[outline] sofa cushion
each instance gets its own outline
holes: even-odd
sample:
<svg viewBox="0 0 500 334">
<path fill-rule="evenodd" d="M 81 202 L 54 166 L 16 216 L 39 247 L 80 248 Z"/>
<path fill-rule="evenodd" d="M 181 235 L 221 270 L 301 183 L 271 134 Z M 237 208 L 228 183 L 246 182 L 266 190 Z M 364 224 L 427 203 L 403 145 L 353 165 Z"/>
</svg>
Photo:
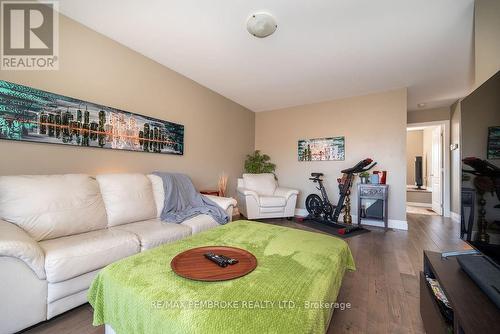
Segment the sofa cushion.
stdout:
<svg viewBox="0 0 500 334">
<path fill-rule="evenodd" d="M 144 221 L 117 226 L 112 228 L 112 230 L 119 229 L 135 234 L 138 238 L 141 246 L 141 250 L 151 249 L 160 245 L 172 242 L 191 235 L 191 229 L 187 226 L 181 224 L 169 223 L 165 223 L 158 219 L 152 219 Z"/>
<path fill-rule="evenodd" d="M 155 217 L 159 218 L 160 217 L 163 210 L 164 205 L 165 193 L 162 179 L 160 176 L 152 174 L 147 175 L 147 176 L 151 182 L 152 186 L 153 194 L 157 211 L 157 216 Z"/>
<path fill-rule="evenodd" d="M 259 196 L 259 202 L 261 207 L 284 207 L 286 204 L 286 199 L 285 197 L 277 196 Z"/>
<path fill-rule="evenodd" d="M 181 225 L 187 226 L 191 228 L 192 234 L 195 234 L 215 227 L 220 226 L 211 216 L 202 214 L 204 215 L 199 215 L 189 219 L 183 222 Z"/>
<path fill-rule="evenodd" d="M 135 222 L 151 219 L 156 217 L 157 211 L 151 183 L 148 177 L 142 174 L 105 174 L 97 176 L 108 217 L 108 226 L 113 226 Z"/>
<path fill-rule="evenodd" d="M 47 302 L 50 303 L 54 302 L 68 296 L 76 294 L 89 288 L 93 280 L 97 275 L 101 269 L 98 269 L 93 271 L 77 276 L 71 279 L 55 283 L 48 283 L 47 288 Z"/>
<path fill-rule="evenodd" d="M 106 227 L 107 221 L 105 208 L 96 178 L 81 174 L 59 175 L 0 176 L 0 217 L 17 225 L 28 233 L 36 241 L 44 240 L 81 233 L 104 228 Z"/>
<path fill-rule="evenodd" d="M 134 234 L 121 230 L 113 230 L 105 229 L 39 242 L 45 253 L 45 269 L 48 282 L 53 283 L 60 282 L 101 268 L 120 259 L 134 254 L 140 252 L 140 246 L 138 238 Z"/>
<path fill-rule="evenodd" d="M 277 186 L 274 174 L 270 173 L 264 173 L 260 174 L 243 174 L 243 179 L 245 184 L 245 188 L 254 191 L 260 195 L 273 195 L 275 190 Z"/>
</svg>

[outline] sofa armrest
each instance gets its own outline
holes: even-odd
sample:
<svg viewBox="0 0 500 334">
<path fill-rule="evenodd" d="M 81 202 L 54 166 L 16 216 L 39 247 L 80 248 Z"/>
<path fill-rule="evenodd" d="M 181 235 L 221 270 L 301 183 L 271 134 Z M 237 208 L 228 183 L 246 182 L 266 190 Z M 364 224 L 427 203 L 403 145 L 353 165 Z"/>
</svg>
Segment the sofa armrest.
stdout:
<svg viewBox="0 0 500 334">
<path fill-rule="evenodd" d="M 259 199 L 259 196 L 255 191 L 244 188 L 239 187 L 238 189 L 237 187 L 237 191 L 240 195 L 247 196 L 253 196 L 258 203 Z"/>
<path fill-rule="evenodd" d="M 214 202 L 224 210 L 226 211 L 231 206 L 235 207 L 237 203 L 235 199 L 233 198 L 224 197 L 209 195 L 203 195 Z"/>
<path fill-rule="evenodd" d="M 1 220 L 0 221 L 0 256 L 4 256 L 17 258 L 26 263 L 27 266 L 36 274 L 38 278 L 42 280 L 46 279 L 46 275 L 44 267 L 45 258 L 44 257 L 44 253 L 38 243 L 23 230 L 14 224 Z"/>
<path fill-rule="evenodd" d="M 285 197 L 287 201 L 292 195 L 298 195 L 299 191 L 294 189 L 281 187 L 277 187 L 274 193 L 274 197 L 275 196 Z"/>
</svg>

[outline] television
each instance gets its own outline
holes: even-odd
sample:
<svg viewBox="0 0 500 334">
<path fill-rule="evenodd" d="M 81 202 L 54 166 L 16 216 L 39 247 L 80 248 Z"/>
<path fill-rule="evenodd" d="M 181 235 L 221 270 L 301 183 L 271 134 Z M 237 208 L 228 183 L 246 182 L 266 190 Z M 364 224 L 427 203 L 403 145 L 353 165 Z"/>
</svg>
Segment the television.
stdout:
<svg viewBox="0 0 500 334">
<path fill-rule="evenodd" d="M 423 177 L 422 156 L 416 156 L 415 159 L 415 184 L 417 187 L 417 189 L 421 189 L 421 188 L 423 185 Z"/>
<path fill-rule="evenodd" d="M 477 254 L 462 254 L 456 258 L 460 266 L 497 307 L 500 308 L 500 71 L 493 76 L 461 101 L 452 115 L 452 122 L 460 124 L 461 153 L 461 237 L 474 248 Z"/>
<path fill-rule="evenodd" d="M 461 139 L 460 159 L 462 164 L 461 187 L 461 238 L 490 259 L 500 266 L 500 71 L 493 76 L 461 101 L 459 110 Z"/>
</svg>

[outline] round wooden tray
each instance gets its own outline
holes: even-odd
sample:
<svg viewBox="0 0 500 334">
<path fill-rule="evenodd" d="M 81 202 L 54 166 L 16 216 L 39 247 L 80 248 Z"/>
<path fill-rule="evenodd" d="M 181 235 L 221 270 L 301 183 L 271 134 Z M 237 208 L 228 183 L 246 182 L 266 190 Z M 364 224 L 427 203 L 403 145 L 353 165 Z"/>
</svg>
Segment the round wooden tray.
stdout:
<svg viewBox="0 0 500 334">
<path fill-rule="evenodd" d="M 189 279 L 201 281 L 221 281 L 234 279 L 246 275 L 255 269 L 257 265 L 257 260 L 254 255 L 245 250 L 233 247 L 219 246 L 208 246 L 206 247 L 194 248 L 183 252 L 175 256 L 171 262 L 171 267 L 176 274 Z M 203 256 L 208 252 L 212 252 L 218 255 L 222 255 L 237 259 L 239 262 L 233 265 L 229 265 L 226 267 L 221 267 Z"/>
</svg>

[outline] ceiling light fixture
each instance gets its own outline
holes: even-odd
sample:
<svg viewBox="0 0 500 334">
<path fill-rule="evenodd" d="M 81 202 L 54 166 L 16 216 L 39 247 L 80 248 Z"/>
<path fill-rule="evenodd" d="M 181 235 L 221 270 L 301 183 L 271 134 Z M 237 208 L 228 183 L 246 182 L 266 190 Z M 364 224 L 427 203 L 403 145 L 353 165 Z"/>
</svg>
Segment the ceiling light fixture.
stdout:
<svg viewBox="0 0 500 334">
<path fill-rule="evenodd" d="M 416 105 L 420 108 L 422 108 L 426 106 L 426 104 L 424 103 L 420 103 Z"/>
<path fill-rule="evenodd" d="M 261 38 L 267 37 L 275 32 L 277 28 L 276 20 L 273 16 L 267 13 L 262 12 L 260 13 L 256 13 L 250 16 L 247 21 L 247 29 L 249 33 L 256 37 Z"/>
</svg>

